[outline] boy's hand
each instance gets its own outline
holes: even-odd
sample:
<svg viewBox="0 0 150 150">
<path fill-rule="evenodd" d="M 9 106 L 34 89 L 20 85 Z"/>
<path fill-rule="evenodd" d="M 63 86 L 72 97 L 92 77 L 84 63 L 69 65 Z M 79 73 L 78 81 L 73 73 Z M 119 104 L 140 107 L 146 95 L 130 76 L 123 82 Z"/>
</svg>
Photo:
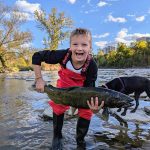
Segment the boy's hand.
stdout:
<svg viewBox="0 0 150 150">
<path fill-rule="evenodd" d="M 95 98 L 95 101 L 93 97 L 91 97 L 91 101 L 88 100 L 87 103 L 89 107 L 92 111 L 94 113 L 98 113 L 99 112 L 102 107 L 103 109 L 104 103 L 104 102 L 103 100 L 99 106 L 98 101 L 98 97 Z"/>
<path fill-rule="evenodd" d="M 45 82 L 42 78 L 40 78 L 36 80 L 36 90 L 39 92 L 44 92 L 44 87 L 46 83 Z"/>
</svg>

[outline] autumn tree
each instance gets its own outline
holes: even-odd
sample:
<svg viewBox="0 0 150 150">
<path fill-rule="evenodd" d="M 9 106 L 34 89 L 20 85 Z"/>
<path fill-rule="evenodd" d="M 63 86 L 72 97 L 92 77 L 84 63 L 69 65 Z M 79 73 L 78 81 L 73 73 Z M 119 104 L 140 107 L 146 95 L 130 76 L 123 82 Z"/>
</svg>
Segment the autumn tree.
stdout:
<svg viewBox="0 0 150 150">
<path fill-rule="evenodd" d="M 148 43 L 145 41 L 138 41 L 137 43 L 136 41 L 134 48 L 136 51 L 136 53 L 138 56 L 143 65 L 148 65 L 146 64 L 145 63 L 146 59 L 147 61 L 148 55 L 146 55 L 147 50 L 148 46 Z"/>
<path fill-rule="evenodd" d="M 106 65 L 106 60 L 105 55 L 103 51 L 104 50 L 98 49 L 98 53 L 96 57 L 98 67 L 100 67 L 104 65 L 105 63 Z"/>
<path fill-rule="evenodd" d="M 39 24 L 38 27 L 42 30 L 46 31 L 47 35 L 48 36 L 43 39 L 45 47 L 46 48 L 52 50 L 56 50 L 61 42 L 67 38 L 68 38 L 69 32 L 67 29 L 72 27 L 73 25 L 73 20 L 72 22 L 71 18 L 65 16 L 64 12 L 57 13 L 57 9 L 55 8 L 54 7 L 51 11 L 51 13 L 47 16 L 45 12 L 43 11 L 35 11 L 35 17 Z"/>
<path fill-rule="evenodd" d="M 107 64 L 112 66 L 116 67 L 118 62 L 117 62 L 116 58 L 117 54 L 116 50 L 113 50 L 109 52 L 106 56 L 107 60 Z"/>
<path fill-rule="evenodd" d="M 17 8 L 13 7 L 10 7 L 6 6 L 2 3 L 0 3 L 0 41 L 0 60 L 1 66 L 4 70 L 9 67 L 10 61 L 9 57 L 10 58 L 13 59 L 13 58 L 15 59 L 17 55 L 18 54 L 20 53 L 23 45 L 26 44 L 31 41 L 32 37 L 30 32 L 24 31 L 20 31 L 20 28 L 22 24 L 26 22 L 26 19 Z"/>
</svg>

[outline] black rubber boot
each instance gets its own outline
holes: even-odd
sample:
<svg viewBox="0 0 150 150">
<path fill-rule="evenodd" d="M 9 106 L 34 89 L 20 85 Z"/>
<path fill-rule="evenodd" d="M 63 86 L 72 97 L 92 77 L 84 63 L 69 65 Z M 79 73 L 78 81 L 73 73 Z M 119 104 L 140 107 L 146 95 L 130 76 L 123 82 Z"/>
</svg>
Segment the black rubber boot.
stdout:
<svg viewBox="0 0 150 150">
<path fill-rule="evenodd" d="M 77 148 L 77 150 L 85 150 L 86 148 L 86 143 L 84 139 L 84 138 L 86 135 L 88 131 L 90 123 L 90 120 L 87 120 L 83 118 L 79 117 L 78 119 L 76 133 Z"/>
<path fill-rule="evenodd" d="M 58 115 L 57 116 L 54 112 L 53 115 L 53 137 L 51 150 L 62 150 L 62 145 L 63 147 L 62 142 L 62 131 L 64 116 L 64 114 Z"/>
</svg>

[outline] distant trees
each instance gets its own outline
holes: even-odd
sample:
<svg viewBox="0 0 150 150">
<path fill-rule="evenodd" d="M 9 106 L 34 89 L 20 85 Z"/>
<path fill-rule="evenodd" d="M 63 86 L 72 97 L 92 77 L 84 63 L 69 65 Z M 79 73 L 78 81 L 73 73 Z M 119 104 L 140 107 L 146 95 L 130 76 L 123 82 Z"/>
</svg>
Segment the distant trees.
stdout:
<svg viewBox="0 0 150 150">
<path fill-rule="evenodd" d="M 46 49 L 55 50 L 57 49 L 60 43 L 61 42 L 67 38 L 68 38 L 69 32 L 67 29 L 72 27 L 73 23 L 73 20 L 72 22 L 71 18 L 65 16 L 64 12 L 57 13 L 57 9 L 55 8 L 54 7 L 51 11 L 51 13 L 47 16 L 45 12 L 43 11 L 40 12 L 36 11 L 35 12 L 35 17 L 39 24 L 38 27 L 42 30 L 46 31 L 47 35 L 47 39 L 46 37 L 43 39 L 44 43 Z"/>
<path fill-rule="evenodd" d="M 128 46 L 123 43 L 119 43 L 116 50 L 113 50 L 109 52 L 109 53 L 99 57 L 98 56 L 99 66 L 106 67 L 118 67 L 116 68 L 124 67 L 122 68 L 129 67 L 146 67 L 150 66 L 150 42 L 144 41 L 137 41 L 139 42 L 132 43 L 132 46 Z M 103 62 L 101 61 L 104 60 Z"/>
<path fill-rule="evenodd" d="M 138 43 L 137 41 L 133 47 L 135 50 L 135 55 L 138 60 L 139 58 L 139 60 L 141 63 L 142 64 L 145 66 L 146 65 L 148 65 L 148 60 L 149 54 L 148 56 L 150 49 L 150 47 L 147 46 L 149 45 L 148 42 L 144 41 L 139 41 Z"/>
<path fill-rule="evenodd" d="M 22 48 L 24 44 L 26 44 L 32 40 L 32 36 L 30 32 L 24 31 L 20 31 L 20 28 L 23 23 L 25 23 L 26 19 L 17 8 L 5 6 L 3 3 L 0 3 L 0 64 L 1 68 L 0 70 L 5 70 L 6 68 L 10 68 L 11 64 L 11 62 L 12 64 L 14 59 L 18 58 L 21 53 L 23 53 Z"/>
</svg>

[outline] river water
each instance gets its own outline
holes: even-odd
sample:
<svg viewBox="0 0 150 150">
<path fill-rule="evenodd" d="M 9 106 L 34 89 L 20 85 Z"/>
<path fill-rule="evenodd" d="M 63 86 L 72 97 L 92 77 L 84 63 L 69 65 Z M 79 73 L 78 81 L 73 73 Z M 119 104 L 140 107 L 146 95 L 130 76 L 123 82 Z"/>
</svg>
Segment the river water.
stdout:
<svg viewBox="0 0 150 150">
<path fill-rule="evenodd" d="M 48 150 L 50 147 L 52 139 L 52 134 L 53 130 L 52 125 L 52 121 L 45 122 L 39 117 L 43 112 L 46 107 L 48 107 L 48 99 L 47 95 L 42 93 L 38 93 L 35 91 L 30 91 L 29 88 L 33 83 L 33 72 L 20 72 L 20 73 L 8 75 L 6 74 L 1 74 L 0 77 L 0 150 L 40 150 Z M 132 150 L 150 150 L 150 120 L 144 122 L 140 121 L 135 121 L 131 120 L 127 121 L 128 127 L 121 126 L 118 120 L 111 115 L 108 121 L 101 119 L 98 115 L 94 115 L 91 121 L 90 127 L 88 133 L 86 137 L 87 145 L 87 150 L 99 150 L 104 149 L 113 150 L 122 150 L 127 149 Z M 150 78 L 150 69 L 130 69 L 126 70 L 122 69 L 99 69 L 97 84 L 98 86 L 114 78 L 119 76 L 140 75 L 145 77 Z M 75 137 L 76 135 L 76 127 L 77 118 L 72 119 L 64 121 L 63 131 L 64 143 L 64 150 L 74 150 L 76 147 Z M 44 72 L 44 78 L 54 86 L 58 77 L 56 72 Z M 144 106 L 150 106 L 150 102 L 141 98 L 139 110 L 142 110 Z"/>
</svg>

